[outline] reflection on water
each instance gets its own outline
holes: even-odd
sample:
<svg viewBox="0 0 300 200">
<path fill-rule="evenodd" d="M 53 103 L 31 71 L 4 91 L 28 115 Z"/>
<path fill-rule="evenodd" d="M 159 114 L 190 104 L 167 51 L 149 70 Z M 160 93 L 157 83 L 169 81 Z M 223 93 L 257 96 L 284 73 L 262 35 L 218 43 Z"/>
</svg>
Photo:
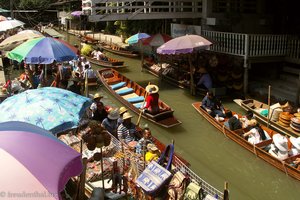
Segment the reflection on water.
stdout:
<svg viewBox="0 0 300 200">
<path fill-rule="evenodd" d="M 187 160 L 189 161 L 193 170 L 201 177 L 219 190 L 223 190 L 223 185 L 224 181 L 229 181 L 230 199 L 239 200 L 267 200 L 265 199 L 280 200 L 285 199 L 290 200 L 299 199 L 300 193 L 300 182 L 287 176 L 283 173 L 244 149 L 232 141 L 217 130 L 195 111 L 191 104 L 196 101 L 200 101 L 202 97 L 195 97 L 190 95 L 188 91 L 176 88 L 166 83 L 147 73 L 141 71 L 140 60 L 136 59 L 131 59 L 108 53 L 106 55 L 124 60 L 128 67 L 119 71 L 124 75 L 135 81 L 142 86 L 146 86 L 150 82 L 158 85 L 160 89 L 160 98 L 175 110 L 175 115 L 183 124 L 169 129 L 162 128 L 145 120 L 140 121 L 142 126 L 149 126 L 155 136 L 165 143 L 170 143 L 173 139 L 175 142 L 175 150 Z M 120 107 L 121 105 L 117 100 L 106 91 L 103 86 L 97 89 L 105 95 L 104 101 L 107 104 Z M 245 112 L 231 100 L 225 100 L 224 104 L 227 108 L 240 113 Z M 72 44 L 79 43 L 76 37 L 68 35 L 65 39 Z M 133 115 L 136 117 L 132 120 L 137 120 L 137 115 Z"/>
</svg>

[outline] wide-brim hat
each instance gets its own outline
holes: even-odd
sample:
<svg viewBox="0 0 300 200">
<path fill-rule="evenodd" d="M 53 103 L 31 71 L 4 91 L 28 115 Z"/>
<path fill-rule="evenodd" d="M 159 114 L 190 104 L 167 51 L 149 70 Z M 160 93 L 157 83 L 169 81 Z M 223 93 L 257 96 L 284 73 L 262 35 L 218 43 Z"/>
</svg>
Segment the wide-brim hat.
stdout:
<svg viewBox="0 0 300 200">
<path fill-rule="evenodd" d="M 150 142 L 147 146 L 147 149 L 153 151 L 159 150 L 158 149 L 155 144 L 151 143 Z"/>
<path fill-rule="evenodd" d="M 119 112 L 120 115 L 126 112 L 127 110 L 128 109 L 124 107 L 120 107 Z"/>
<path fill-rule="evenodd" d="M 287 138 L 283 136 L 280 134 L 274 134 L 273 137 L 273 141 L 276 147 L 281 151 L 288 151 L 288 142 Z"/>
<path fill-rule="evenodd" d="M 300 137 L 296 138 L 292 136 L 290 138 L 290 142 L 291 142 L 293 146 L 299 150 L 300 150 Z"/>
<path fill-rule="evenodd" d="M 104 97 L 99 93 L 96 93 L 93 98 L 95 100 L 96 99 L 100 99 Z"/>
<path fill-rule="evenodd" d="M 133 118 L 133 117 L 129 112 L 125 112 L 123 115 L 123 120 L 130 119 L 128 118 Z"/>
<path fill-rule="evenodd" d="M 251 119 L 250 121 L 249 119 L 248 126 L 256 126 L 257 124 L 257 120 L 255 119 Z"/>
<path fill-rule="evenodd" d="M 119 110 L 117 109 L 113 109 L 115 110 L 110 111 L 107 117 L 112 120 L 115 120 L 119 118 L 120 117 L 119 112 Z"/>
<path fill-rule="evenodd" d="M 0 98 L 3 98 L 8 96 L 8 94 L 7 93 L 2 91 L 1 89 L 0 91 Z"/>
<path fill-rule="evenodd" d="M 159 91 L 159 87 L 153 84 L 149 84 L 151 85 L 146 86 L 145 90 L 149 93 L 153 94 L 158 92 Z"/>
</svg>

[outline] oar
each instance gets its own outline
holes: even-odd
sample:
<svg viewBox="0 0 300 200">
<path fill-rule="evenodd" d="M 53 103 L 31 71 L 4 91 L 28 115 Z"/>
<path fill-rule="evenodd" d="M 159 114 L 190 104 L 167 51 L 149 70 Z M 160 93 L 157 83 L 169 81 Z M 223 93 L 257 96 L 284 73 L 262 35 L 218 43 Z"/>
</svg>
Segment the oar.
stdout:
<svg viewBox="0 0 300 200">
<path fill-rule="evenodd" d="M 86 70 L 85 77 L 85 96 L 88 97 L 89 97 L 88 84 L 88 74 Z"/>
<path fill-rule="evenodd" d="M 223 200 L 229 200 L 229 193 L 228 186 L 228 182 L 225 182 L 224 187 L 224 191 Z"/>
<path fill-rule="evenodd" d="M 143 111 L 142 109 L 139 114 L 138 120 L 137 121 L 136 126 L 139 126 L 140 121 Z M 145 93 L 143 102 L 142 106 L 144 106 L 146 99 L 148 95 L 148 93 L 145 89 Z M 150 82 L 147 84 L 150 85 Z"/>
</svg>

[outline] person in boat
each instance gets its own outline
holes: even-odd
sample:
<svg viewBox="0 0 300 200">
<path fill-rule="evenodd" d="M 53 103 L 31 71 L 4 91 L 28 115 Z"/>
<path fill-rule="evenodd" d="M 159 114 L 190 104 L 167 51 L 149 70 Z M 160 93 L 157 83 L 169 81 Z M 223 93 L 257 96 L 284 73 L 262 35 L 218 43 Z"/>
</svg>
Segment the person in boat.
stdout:
<svg viewBox="0 0 300 200">
<path fill-rule="evenodd" d="M 96 101 L 96 106 L 94 106 L 95 104 L 94 105 L 92 104 L 90 108 L 92 112 L 92 119 L 95 120 L 99 121 L 101 124 L 106 117 L 107 119 L 108 114 L 107 110 L 106 110 L 104 105 L 103 102 L 99 101 L 97 103 Z"/>
<path fill-rule="evenodd" d="M 88 66 L 88 68 L 92 68 L 91 64 L 90 63 L 87 59 L 86 57 L 81 57 L 81 65 L 84 66 L 84 69 L 87 64 Z"/>
<path fill-rule="evenodd" d="M 300 137 L 296 138 L 292 136 L 290 137 L 290 141 L 292 145 L 291 149 L 289 151 L 289 156 L 294 156 L 300 154 Z"/>
<path fill-rule="evenodd" d="M 84 67 L 84 80 L 86 77 L 86 75 L 88 79 L 94 78 L 98 77 L 97 76 L 95 72 L 92 68 L 91 69 L 87 63 Z"/>
<path fill-rule="evenodd" d="M 225 114 L 225 110 L 223 106 L 219 100 L 212 94 L 214 93 L 210 91 L 209 90 L 204 98 L 203 98 L 201 107 L 203 108 L 213 117 L 215 117 L 217 115 L 220 117 L 226 117 Z"/>
<path fill-rule="evenodd" d="M 137 141 L 137 131 L 136 126 L 133 122 L 132 124 L 131 118 L 133 118 L 133 117 L 129 112 L 125 112 L 123 115 L 123 120 L 122 124 L 120 124 L 117 130 L 118 139 L 122 142 L 129 145 L 130 147 L 135 148 L 136 144 L 137 144 L 136 139 Z"/>
<path fill-rule="evenodd" d="M 238 116 L 237 115 L 233 115 L 231 111 L 227 111 L 225 115 L 227 116 L 225 117 L 229 119 L 223 124 L 226 126 L 226 127 L 233 131 L 239 129 L 243 128 L 242 127 L 242 124 L 238 118 Z"/>
<path fill-rule="evenodd" d="M 251 124 L 251 120 L 254 119 L 254 115 L 252 111 L 248 110 L 250 111 L 247 111 L 245 116 L 240 119 L 240 120 L 242 123 L 242 127 L 243 129 L 247 129 Z"/>
<path fill-rule="evenodd" d="M 199 79 L 196 84 L 197 88 L 199 88 L 207 90 L 207 91 L 211 89 L 213 84 L 212 79 L 210 75 L 207 71 L 205 67 L 200 67 L 198 71 L 200 79 L 199 77 Z"/>
<path fill-rule="evenodd" d="M 68 90 L 80 95 L 81 95 L 81 80 L 77 77 L 73 77 L 69 79 L 67 89 Z"/>
<path fill-rule="evenodd" d="M 102 126 L 110 133 L 115 137 L 117 138 L 117 130 L 118 126 L 117 121 L 120 116 L 119 113 L 119 109 L 114 109 L 110 111 L 108 115 L 102 122 Z"/>
<path fill-rule="evenodd" d="M 271 147 L 268 152 L 273 156 L 278 159 L 280 160 L 284 160 L 284 159 L 288 158 L 288 139 L 287 137 L 282 135 L 278 133 L 276 134 L 274 134 L 272 138 L 273 138 L 273 144 L 272 142 Z"/>
<path fill-rule="evenodd" d="M 139 140 L 136 146 L 136 153 L 138 154 L 142 154 L 143 156 L 143 154 L 146 149 L 148 144 L 153 143 L 152 138 L 151 130 L 147 127 L 143 129 L 142 133 L 143 137 Z"/>
<path fill-rule="evenodd" d="M 125 107 L 120 107 L 119 112 L 120 117 L 118 118 L 117 123 L 118 127 L 123 121 L 123 114 L 128 111 Z"/>
<path fill-rule="evenodd" d="M 157 148 L 155 144 L 151 143 L 150 142 L 147 146 L 147 151 L 145 155 L 145 160 L 148 164 L 149 163 L 152 161 L 156 161 L 158 160 L 160 156 L 160 152 L 158 148 Z"/>
<path fill-rule="evenodd" d="M 249 143 L 254 144 L 260 143 L 262 141 L 267 139 L 266 134 L 262 128 L 259 125 L 255 119 L 253 119 L 249 122 L 249 126 L 251 126 L 250 130 L 243 134 L 243 137 L 247 139 Z"/>
<path fill-rule="evenodd" d="M 158 92 L 159 90 L 158 86 L 154 85 L 154 84 L 147 85 L 145 89 L 148 94 L 146 98 L 145 104 L 144 107 L 141 108 L 145 110 L 143 111 L 151 114 L 155 114 L 159 113 L 159 96 Z"/>
</svg>

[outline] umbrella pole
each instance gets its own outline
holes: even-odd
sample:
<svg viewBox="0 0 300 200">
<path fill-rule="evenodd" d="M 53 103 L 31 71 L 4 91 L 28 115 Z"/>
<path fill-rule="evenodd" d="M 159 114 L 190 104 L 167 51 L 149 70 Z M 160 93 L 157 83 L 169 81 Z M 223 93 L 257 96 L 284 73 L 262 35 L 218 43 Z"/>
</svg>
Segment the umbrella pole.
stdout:
<svg viewBox="0 0 300 200">
<path fill-rule="evenodd" d="M 141 117 L 143 112 L 143 110 L 141 110 L 139 114 L 138 120 L 137 121 L 136 126 L 139 126 Z M 146 92 L 144 96 L 144 100 L 142 106 L 144 107 L 146 99 L 148 95 L 147 91 L 145 89 L 145 93 Z M 150 82 L 147 84 L 150 85 Z"/>
<path fill-rule="evenodd" d="M 143 71 L 144 57 L 144 51 L 143 46 L 141 41 L 139 41 L 140 45 L 141 53 L 141 71 Z"/>
<path fill-rule="evenodd" d="M 268 91 L 268 115 L 267 120 L 268 118 L 267 127 L 269 127 L 270 121 L 271 114 L 270 116 L 269 112 L 270 114 L 270 99 L 271 87 L 269 84 Z"/>
<path fill-rule="evenodd" d="M 89 97 L 88 84 L 88 75 L 86 71 L 85 76 L 85 96 L 88 97 Z"/>
<path fill-rule="evenodd" d="M 188 55 L 188 60 L 190 67 L 190 91 L 192 95 L 195 95 L 195 88 L 194 84 L 193 71 L 193 67 L 192 63 L 191 54 Z"/>
</svg>

